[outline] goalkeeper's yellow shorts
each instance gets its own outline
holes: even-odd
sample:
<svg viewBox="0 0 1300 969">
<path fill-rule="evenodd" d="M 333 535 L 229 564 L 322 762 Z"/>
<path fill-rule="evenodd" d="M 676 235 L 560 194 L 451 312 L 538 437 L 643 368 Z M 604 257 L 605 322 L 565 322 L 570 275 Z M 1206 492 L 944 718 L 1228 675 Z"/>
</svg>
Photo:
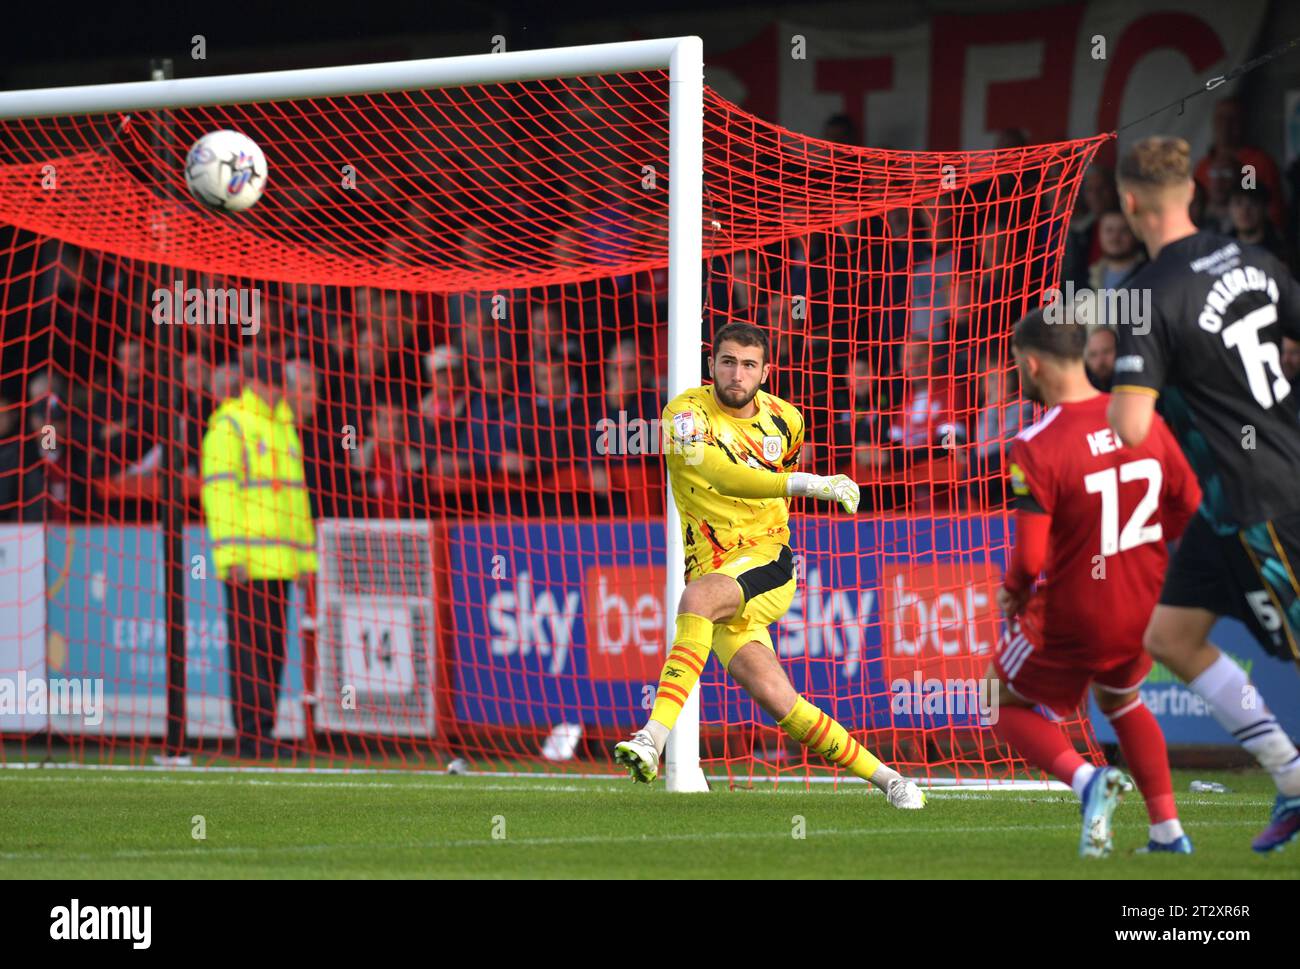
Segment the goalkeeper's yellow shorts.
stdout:
<svg viewBox="0 0 1300 969">
<path fill-rule="evenodd" d="M 712 649 L 725 669 L 741 647 L 750 642 L 757 642 L 774 651 L 774 647 L 768 627 L 782 617 L 790 607 L 797 589 L 793 555 L 789 547 L 784 545 L 745 546 L 735 550 L 712 572 L 732 576 L 742 588 L 742 604 L 730 620 L 714 623 Z"/>
</svg>

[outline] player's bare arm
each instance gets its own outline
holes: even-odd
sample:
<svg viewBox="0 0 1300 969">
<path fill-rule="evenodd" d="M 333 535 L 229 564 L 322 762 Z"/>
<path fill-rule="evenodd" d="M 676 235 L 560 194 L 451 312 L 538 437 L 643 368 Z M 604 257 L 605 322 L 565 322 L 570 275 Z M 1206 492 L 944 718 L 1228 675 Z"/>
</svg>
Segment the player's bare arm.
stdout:
<svg viewBox="0 0 1300 969">
<path fill-rule="evenodd" d="M 1127 389 L 1118 386 L 1112 390 L 1108 411 L 1109 424 L 1126 447 L 1137 447 L 1145 441 L 1150 431 L 1154 417 L 1157 397 L 1155 393 L 1144 388 Z"/>
</svg>

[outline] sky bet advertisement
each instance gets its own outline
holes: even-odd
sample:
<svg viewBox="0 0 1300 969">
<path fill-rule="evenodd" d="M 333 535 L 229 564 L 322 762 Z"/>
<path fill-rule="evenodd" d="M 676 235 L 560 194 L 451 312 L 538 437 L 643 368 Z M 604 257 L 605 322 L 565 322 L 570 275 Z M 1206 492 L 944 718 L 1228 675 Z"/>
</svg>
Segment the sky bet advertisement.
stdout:
<svg viewBox="0 0 1300 969">
<path fill-rule="evenodd" d="M 665 607 L 662 523 L 469 524 L 448 529 L 455 635 L 450 639 L 457 667 L 456 717 L 473 722 L 543 728 L 564 722 L 624 727 L 644 721 L 663 660 L 671 613 Z M 995 715 L 984 675 L 1002 629 L 993 603 L 1006 543 L 1002 518 L 965 517 L 915 520 L 799 520 L 792 525 L 799 589 L 790 611 L 772 630 L 777 651 L 796 688 L 851 728 L 979 726 Z M 1266 700 L 1292 735 L 1300 735 L 1300 692 L 1291 666 L 1268 657 L 1235 621 L 1218 624 L 1211 638 L 1250 670 Z M 1173 744 L 1231 743 L 1199 699 L 1158 666 L 1142 692 Z M 714 660 L 704 674 L 703 719 L 734 722 L 762 715 L 738 690 L 716 688 L 726 677 Z M 1106 720 L 1093 710 L 1093 722 L 1102 741 L 1115 739 Z"/>
<path fill-rule="evenodd" d="M 548 730 L 563 722 L 619 729 L 639 725 L 647 715 L 671 630 L 665 602 L 662 521 L 620 521 L 604 523 L 482 523 L 447 526 L 436 533 L 446 542 L 453 631 L 439 646 L 449 651 L 456 720 Z M 779 655 L 796 688 L 853 729 L 886 725 L 904 729 L 983 725 L 995 714 L 984 675 L 1002 629 L 993 603 L 1006 543 L 1002 518 L 863 519 L 795 521 L 792 543 L 800 586 L 792 607 L 772 631 Z M 162 590 L 163 548 L 160 529 L 143 527 L 51 527 L 46 530 L 47 647 L 50 675 L 104 679 L 106 719 L 94 732 L 161 735 L 165 724 L 166 631 Z M 191 734 L 213 736 L 231 732 L 223 588 L 213 575 L 192 569 L 186 584 L 187 710 Z M 1238 623 L 1223 621 L 1211 638 L 1244 665 L 1291 736 L 1300 736 L 1300 689 L 1291 665 L 1266 656 Z M 1230 744 L 1199 699 L 1158 666 L 1142 691 L 1172 744 Z M 303 688 L 297 590 L 288 615 L 287 656 L 276 734 L 301 735 L 300 698 Z M 704 677 L 704 720 L 736 722 L 762 716 L 712 661 Z M 192 525 L 184 534 L 187 562 L 207 554 L 206 532 Z M 1107 722 L 1094 711 L 1093 721 L 1101 740 L 1114 739 Z"/>
</svg>

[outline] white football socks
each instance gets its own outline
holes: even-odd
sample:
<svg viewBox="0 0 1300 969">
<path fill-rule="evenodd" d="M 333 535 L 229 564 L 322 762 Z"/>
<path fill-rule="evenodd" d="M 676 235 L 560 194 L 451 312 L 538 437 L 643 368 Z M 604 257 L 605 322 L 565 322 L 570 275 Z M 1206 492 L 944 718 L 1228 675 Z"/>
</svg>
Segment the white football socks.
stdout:
<svg viewBox="0 0 1300 969">
<path fill-rule="evenodd" d="M 1178 818 L 1174 818 L 1158 823 L 1149 825 L 1149 835 L 1150 839 L 1159 843 L 1166 844 L 1173 842 L 1185 833 Z"/>
<path fill-rule="evenodd" d="M 1300 753 L 1267 707 L 1262 697 L 1250 682 L 1244 670 L 1227 655 L 1221 653 L 1215 662 L 1187 685 L 1207 702 L 1216 720 L 1273 776 L 1279 791 L 1289 796 L 1300 796 Z"/>
<path fill-rule="evenodd" d="M 1087 785 L 1095 773 L 1097 768 L 1091 764 L 1085 763 L 1077 768 L 1071 780 L 1071 787 L 1075 794 L 1082 800 Z"/>
<path fill-rule="evenodd" d="M 643 729 L 652 736 L 651 737 L 656 747 L 658 754 L 662 757 L 668 736 L 670 732 L 668 727 L 654 719 L 649 719 Z"/>
<path fill-rule="evenodd" d="M 892 781 L 901 777 L 898 772 L 882 763 L 877 768 L 870 777 L 869 781 L 880 790 L 887 792 L 889 785 Z"/>
</svg>

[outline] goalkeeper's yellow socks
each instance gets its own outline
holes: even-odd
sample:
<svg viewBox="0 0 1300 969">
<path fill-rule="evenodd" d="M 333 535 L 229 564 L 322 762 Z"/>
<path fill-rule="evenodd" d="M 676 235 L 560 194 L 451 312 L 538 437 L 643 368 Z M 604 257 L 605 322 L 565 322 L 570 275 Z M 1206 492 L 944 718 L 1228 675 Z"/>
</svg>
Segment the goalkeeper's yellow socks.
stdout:
<svg viewBox="0 0 1300 969">
<path fill-rule="evenodd" d="M 667 738 L 692 689 L 698 681 L 710 652 L 713 632 L 713 621 L 703 616 L 681 612 L 677 617 L 673 645 L 662 668 L 655 700 L 646 729 L 651 735 L 661 755 Z"/>
<path fill-rule="evenodd" d="M 886 767 L 872 754 L 855 741 L 843 726 L 800 696 L 789 714 L 779 721 L 779 726 L 790 736 L 834 765 L 843 768 L 883 789 L 887 788 L 890 781 L 900 776 L 890 768 Z"/>
</svg>

